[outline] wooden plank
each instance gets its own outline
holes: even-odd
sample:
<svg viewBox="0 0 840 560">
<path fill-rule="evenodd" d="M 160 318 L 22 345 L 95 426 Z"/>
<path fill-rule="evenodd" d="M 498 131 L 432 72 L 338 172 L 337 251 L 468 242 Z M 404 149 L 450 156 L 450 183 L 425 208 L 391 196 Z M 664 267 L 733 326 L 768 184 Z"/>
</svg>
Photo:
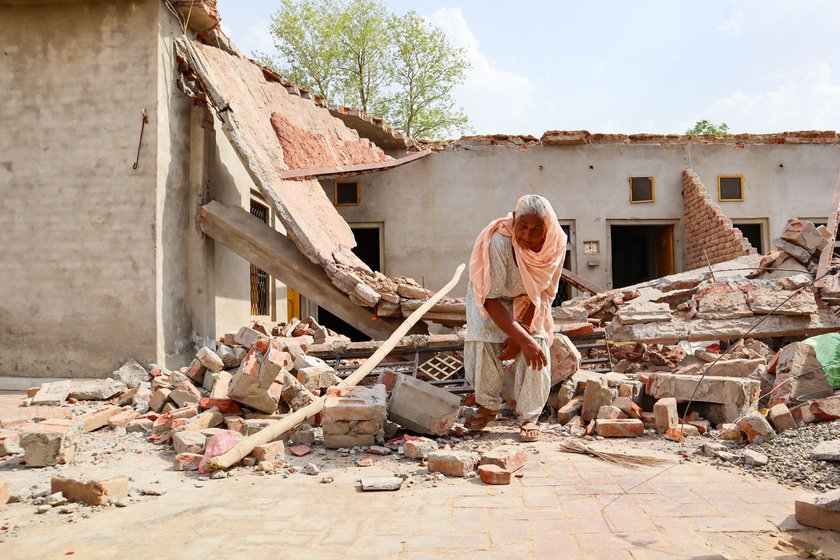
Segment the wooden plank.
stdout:
<svg viewBox="0 0 840 560">
<path fill-rule="evenodd" d="M 562 272 L 562 279 L 576 288 L 594 294 L 604 293 L 606 290 L 568 270 L 564 269 Z"/>
<path fill-rule="evenodd" d="M 374 310 L 366 309 L 353 304 L 348 297 L 331 283 L 322 268 L 309 261 L 288 238 L 265 224 L 243 209 L 228 207 L 214 200 L 201 208 L 201 228 L 204 233 L 256 266 L 264 270 L 282 282 L 293 287 L 306 297 L 374 339 L 386 340 L 401 323 L 394 320 L 376 317 Z M 426 328 L 417 326 L 412 333 L 424 333 Z"/>
<path fill-rule="evenodd" d="M 401 166 L 417 160 L 430 154 L 432 150 L 424 150 L 398 159 L 394 159 L 383 162 L 363 164 L 343 165 L 327 168 L 314 168 L 295 170 L 280 171 L 278 174 L 280 178 L 286 180 L 301 179 L 324 178 L 341 176 L 356 175 L 385 170 Z"/>
<path fill-rule="evenodd" d="M 832 234 L 831 242 L 825 250 L 821 253 L 815 278 L 819 278 L 825 274 L 830 265 L 837 237 L 838 217 L 838 213 L 840 213 L 840 174 L 838 174 L 838 178 L 835 189 L 832 205 L 828 219 L 827 228 Z M 824 284 L 824 278 L 814 285 L 821 288 Z"/>
</svg>

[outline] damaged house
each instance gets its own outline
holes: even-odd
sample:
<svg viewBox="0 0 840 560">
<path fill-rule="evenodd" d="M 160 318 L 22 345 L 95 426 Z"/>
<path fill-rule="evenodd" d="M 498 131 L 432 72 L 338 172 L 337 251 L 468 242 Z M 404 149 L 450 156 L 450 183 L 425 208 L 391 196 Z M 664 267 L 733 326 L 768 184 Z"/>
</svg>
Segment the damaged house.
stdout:
<svg viewBox="0 0 840 560">
<path fill-rule="evenodd" d="M 107 0 L 53 2 L 0 1 L 0 38 L 4 60 L 0 83 L 8 98 L 0 111 L 0 184 L 9 185 L 2 207 L 5 234 L 0 261 L 9 296 L 0 301 L 0 325 L 5 343 L 0 351 L 0 374 L 6 387 L 24 388 L 51 378 L 103 376 L 130 358 L 171 368 L 188 364 L 198 348 L 256 318 L 275 322 L 308 315 L 337 330 L 350 326 L 361 336 L 384 339 L 467 259 L 476 234 L 490 219 L 506 213 L 519 195 L 533 191 L 553 200 L 570 238 L 568 262 L 573 285 L 562 291 L 563 298 L 625 286 L 743 256 L 769 253 L 773 237 L 792 218 L 826 224 L 839 164 L 836 132 L 812 132 L 733 136 L 726 138 L 548 132 L 541 139 L 515 136 L 478 137 L 430 144 L 403 138 L 379 119 L 334 106 L 246 59 L 220 31 L 214 1 Z M 448 327 L 463 323 L 465 278 L 452 298 L 436 306 L 426 319 Z"/>
</svg>

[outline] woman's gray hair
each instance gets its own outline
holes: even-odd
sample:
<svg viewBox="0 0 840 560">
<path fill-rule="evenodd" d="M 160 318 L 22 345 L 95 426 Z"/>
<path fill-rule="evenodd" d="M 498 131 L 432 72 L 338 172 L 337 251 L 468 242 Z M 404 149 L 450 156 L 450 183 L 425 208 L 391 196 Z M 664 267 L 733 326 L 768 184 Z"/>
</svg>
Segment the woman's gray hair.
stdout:
<svg viewBox="0 0 840 560">
<path fill-rule="evenodd" d="M 522 196 L 517 202 L 515 210 L 515 214 L 517 218 L 533 215 L 545 220 L 548 214 L 541 197 L 537 195 L 530 194 Z"/>
</svg>

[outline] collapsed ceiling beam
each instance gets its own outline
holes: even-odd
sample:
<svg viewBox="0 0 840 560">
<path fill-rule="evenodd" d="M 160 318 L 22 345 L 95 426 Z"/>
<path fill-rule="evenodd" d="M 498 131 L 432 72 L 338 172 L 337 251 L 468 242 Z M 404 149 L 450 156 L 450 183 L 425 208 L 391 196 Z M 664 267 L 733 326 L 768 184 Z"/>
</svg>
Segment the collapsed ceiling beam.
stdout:
<svg viewBox="0 0 840 560">
<path fill-rule="evenodd" d="M 584 291 L 594 294 L 604 293 L 607 290 L 601 288 L 593 283 L 578 275 L 569 270 L 563 269 L 561 279 L 565 281 L 569 284 L 578 289 Z"/>
<path fill-rule="evenodd" d="M 394 159 L 382 162 L 347 165 L 340 165 L 333 167 L 301 169 L 288 170 L 278 172 L 278 176 L 282 179 L 286 180 L 303 179 L 315 179 L 336 177 L 362 174 L 381 171 L 401 166 L 419 159 L 430 154 L 430 149 L 397 159 Z"/>
<path fill-rule="evenodd" d="M 358 306 L 351 302 L 348 297 L 330 282 L 323 269 L 306 258 L 288 238 L 259 220 L 243 209 L 230 207 L 214 200 L 201 208 L 200 221 L 201 228 L 204 233 L 243 258 L 298 291 L 308 299 L 332 313 L 375 340 L 386 340 L 402 322 L 377 316 L 375 311 Z M 426 333 L 422 323 L 412 330 L 412 334 Z"/>
</svg>

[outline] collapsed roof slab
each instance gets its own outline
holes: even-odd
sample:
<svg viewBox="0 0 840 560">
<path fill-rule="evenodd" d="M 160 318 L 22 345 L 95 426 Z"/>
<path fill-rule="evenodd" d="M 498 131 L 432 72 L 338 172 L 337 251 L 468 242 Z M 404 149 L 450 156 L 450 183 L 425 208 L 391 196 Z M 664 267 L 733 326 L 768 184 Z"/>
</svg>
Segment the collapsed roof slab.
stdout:
<svg viewBox="0 0 840 560">
<path fill-rule="evenodd" d="M 372 312 L 354 304 L 328 280 L 323 269 L 305 258 L 291 241 L 244 210 L 226 206 L 216 200 L 202 207 L 200 218 L 201 229 L 207 235 L 250 262 L 288 285 L 294 286 L 306 297 L 374 339 L 386 340 L 402 321 L 375 316 Z M 422 324 L 416 326 L 410 333 L 419 334 L 426 332 Z"/>
<path fill-rule="evenodd" d="M 758 315 L 732 319 L 710 320 L 697 320 L 644 323 L 621 325 L 614 321 L 608 328 L 608 335 L 611 342 L 638 342 L 668 344 L 675 344 L 681 341 L 735 340 L 747 335 L 753 338 L 764 338 L 790 336 L 812 336 L 840 330 L 840 320 L 826 308 L 819 308 L 816 313 L 803 316 L 785 316 L 781 315 L 763 316 Z"/>
<path fill-rule="evenodd" d="M 182 55 L 196 74 L 223 122 L 223 129 L 252 179 L 265 198 L 273 204 L 282 223 L 295 244 L 311 261 L 322 265 L 337 262 L 364 269 L 368 268 L 351 251 L 356 244 L 351 229 L 338 213 L 316 180 L 287 181 L 280 175 L 287 170 L 383 162 L 391 159 L 383 151 L 330 115 L 329 111 L 308 100 L 290 94 L 281 83 L 268 81 L 259 67 L 248 60 L 213 47 L 182 38 L 177 40 Z"/>
</svg>

